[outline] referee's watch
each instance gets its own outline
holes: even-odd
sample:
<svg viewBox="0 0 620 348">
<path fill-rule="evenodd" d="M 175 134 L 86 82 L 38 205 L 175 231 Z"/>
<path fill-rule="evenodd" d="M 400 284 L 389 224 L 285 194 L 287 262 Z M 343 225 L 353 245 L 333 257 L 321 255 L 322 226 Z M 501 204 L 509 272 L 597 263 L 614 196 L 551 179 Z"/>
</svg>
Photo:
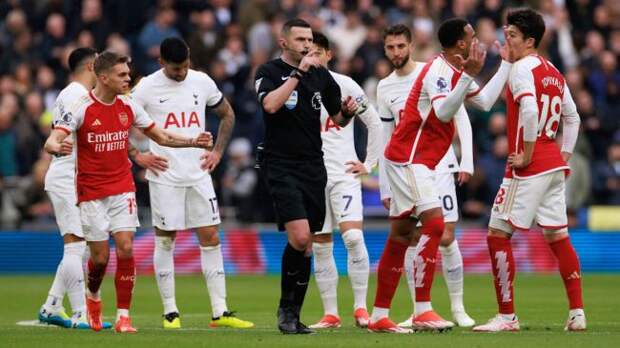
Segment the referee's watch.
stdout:
<svg viewBox="0 0 620 348">
<path fill-rule="evenodd" d="M 301 80 L 304 74 L 299 70 L 297 69 L 293 69 L 289 75 L 290 78 L 295 78 L 299 80 Z"/>
</svg>

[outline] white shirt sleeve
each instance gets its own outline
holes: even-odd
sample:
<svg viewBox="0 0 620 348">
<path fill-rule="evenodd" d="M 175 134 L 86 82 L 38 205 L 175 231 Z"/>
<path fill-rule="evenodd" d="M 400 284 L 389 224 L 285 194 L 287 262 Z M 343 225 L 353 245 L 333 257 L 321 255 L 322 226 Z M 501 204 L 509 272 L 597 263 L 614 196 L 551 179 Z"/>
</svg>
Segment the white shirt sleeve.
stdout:
<svg viewBox="0 0 620 348">
<path fill-rule="evenodd" d="M 134 114 L 133 126 L 137 128 L 144 129 L 149 129 L 155 126 L 154 122 L 147 113 L 144 108 L 136 103 L 131 99 L 129 99 L 129 104 Z"/>
<path fill-rule="evenodd" d="M 463 72 L 460 77 L 453 90 L 448 92 L 448 87 L 444 87 L 444 82 L 448 83 L 446 78 L 433 74 L 428 74 L 423 84 L 423 88 L 425 88 L 429 96 L 436 115 L 439 120 L 446 123 L 451 121 L 459 108 L 462 105 L 471 84 L 474 81 L 472 77 Z M 447 93 L 442 93 L 443 89 Z"/>
<path fill-rule="evenodd" d="M 528 95 L 534 97 L 535 97 L 536 93 L 533 77 L 532 71 L 524 64 L 516 63 L 510 71 L 508 81 L 510 90 L 513 96 L 515 102 L 519 102 L 521 98 Z"/>
<path fill-rule="evenodd" d="M 377 89 L 376 104 L 377 102 L 377 111 L 382 121 L 394 121 L 395 116 L 391 114 L 389 107 L 388 107 L 382 94 L 382 90 L 380 86 Z"/>
<path fill-rule="evenodd" d="M 83 123 L 87 102 L 86 97 L 82 97 L 71 105 L 67 106 L 60 101 L 57 102 L 53 110 L 53 120 L 54 128 L 61 129 L 69 133 L 76 132 L 80 128 Z"/>
<path fill-rule="evenodd" d="M 358 106 L 361 110 L 359 113 L 359 118 L 366 126 L 368 131 L 367 152 L 366 158 L 364 165 L 369 173 L 377 163 L 381 150 L 382 137 L 381 128 L 382 127 L 380 118 L 373 106 L 369 102 L 368 98 L 363 90 L 354 80 L 350 79 L 348 87 L 350 95 L 355 101 Z"/>
<path fill-rule="evenodd" d="M 206 95 L 206 104 L 209 108 L 213 108 L 217 106 L 221 103 L 223 99 L 223 95 L 211 77 L 204 73 L 201 73 L 203 80 L 204 88 Z"/>
<path fill-rule="evenodd" d="M 537 137 L 538 129 L 538 117 L 539 113 L 538 106 L 536 102 L 535 97 L 528 94 L 524 94 L 520 101 L 519 110 L 519 123 L 523 130 L 523 140 L 526 142 L 532 142 L 536 141 Z"/>
<path fill-rule="evenodd" d="M 131 98 L 135 103 L 144 108 L 146 108 L 147 103 L 147 99 L 148 89 L 146 78 L 142 78 L 134 88 L 132 89 L 131 94 Z"/>
<path fill-rule="evenodd" d="M 461 105 L 454 118 L 457 131 L 459 136 L 461 152 L 460 171 L 472 174 L 474 173 L 472 135 L 472 127 L 465 108 Z"/>
<path fill-rule="evenodd" d="M 470 86 L 470 91 L 467 95 L 468 101 L 478 108 L 488 112 L 496 102 L 503 89 L 511 70 L 512 64 L 506 61 L 502 60 L 501 64 L 498 70 L 495 74 L 481 90 L 474 81 Z"/>
<path fill-rule="evenodd" d="M 380 196 L 381 200 L 392 197 L 391 191 L 387 177 L 385 166 L 385 160 L 384 151 L 386 146 L 390 139 L 395 127 L 395 121 L 393 120 L 389 121 L 383 120 L 382 125 L 383 133 L 382 131 L 383 136 L 381 149 L 381 153 L 379 159 L 379 182 Z"/>
<path fill-rule="evenodd" d="M 567 84 L 565 82 L 563 99 L 561 107 L 562 107 L 562 113 L 563 141 L 561 151 L 571 153 L 573 152 L 578 136 L 580 125 L 580 118 L 578 113 L 570 91 Z"/>
</svg>

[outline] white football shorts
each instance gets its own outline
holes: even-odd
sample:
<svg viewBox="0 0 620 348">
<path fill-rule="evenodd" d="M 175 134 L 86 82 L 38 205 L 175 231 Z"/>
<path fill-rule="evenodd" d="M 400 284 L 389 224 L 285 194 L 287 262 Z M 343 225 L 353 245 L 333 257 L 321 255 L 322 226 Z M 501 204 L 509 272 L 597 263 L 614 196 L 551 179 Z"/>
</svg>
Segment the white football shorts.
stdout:
<svg viewBox="0 0 620 348">
<path fill-rule="evenodd" d="M 109 239 L 110 233 L 114 233 L 122 231 L 135 232 L 136 228 L 140 226 L 137 213 L 137 206 L 134 192 L 128 192 L 111 196 L 100 199 L 82 202 L 79 205 L 81 219 L 83 228 L 84 238 L 88 241 L 104 241 Z"/>
<path fill-rule="evenodd" d="M 390 217 L 399 219 L 412 217 L 417 218 L 423 212 L 430 209 L 441 207 L 436 186 L 435 173 L 423 164 L 414 164 L 402 165 L 386 160 L 385 165 L 386 175 L 392 194 L 389 213 Z"/>
<path fill-rule="evenodd" d="M 565 176 L 564 171 L 561 170 L 528 178 L 504 178 L 496 196 L 492 210 L 489 226 L 511 234 L 515 229 L 522 230 L 529 230 L 534 219 L 541 228 L 552 230 L 562 229 L 567 226 L 567 221 L 565 197 Z"/>
<path fill-rule="evenodd" d="M 80 216 L 80 210 L 77 205 L 77 198 L 75 192 L 68 192 L 46 191 L 52 204 L 57 224 L 59 228 L 61 235 L 72 234 L 84 238 Z"/>
<path fill-rule="evenodd" d="M 445 172 L 441 173 L 436 173 L 435 178 L 435 186 L 437 189 L 438 197 L 441 205 L 445 223 L 456 223 L 459 219 L 459 214 L 455 183 L 455 174 L 450 172 Z M 419 227 L 423 224 L 418 220 L 417 226 Z"/>
<path fill-rule="evenodd" d="M 217 225 L 221 223 L 217 199 L 210 176 L 206 178 L 193 186 L 183 187 L 166 185 L 153 182 L 149 182 L 150 197 L 150 201 L 152 213 L 152 224 L 161 230 L 168 231 L 175 231 L 193 228 Z"/>
<path fill-rule="evenodd" d="M 314 234 L 324 234 L 331 233 L 338 227 L 340 223 L 350 221 L 363 221 L 363 211 L 360 180 L 352 176 L 345 176 L 335 181 L 328 181 L 325 189 L 326 205 L 326 211 L 325 218 L 322 230 Z"/>
</svg>

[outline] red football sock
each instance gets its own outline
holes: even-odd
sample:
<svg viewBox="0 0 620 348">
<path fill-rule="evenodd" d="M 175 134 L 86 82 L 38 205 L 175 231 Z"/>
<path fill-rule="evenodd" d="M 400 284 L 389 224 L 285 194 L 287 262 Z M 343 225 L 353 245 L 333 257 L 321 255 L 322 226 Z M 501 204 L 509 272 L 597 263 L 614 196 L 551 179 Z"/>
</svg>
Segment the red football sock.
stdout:
<svg viewBox="0 0 620 348">
<path fill-rule="evenodd" d="M 487 236 L 487 241 L 492 263 L 492 269 L 494 277 L 494 282 L 497 300 L 499 308 L 499 313 L 504 314 L 514 314 L 514 292 L 513 285 L 515 274 L 515 266 L 510 239 L 491 236 Z"/>
<path fill-rule="evenodd" d="M 95 265 L 90 258 L 88 261 L 88 273 L 87 277 L 88 281 L 87 286 L 89 291 L 93 294 L 99 291 L 103 278 L 105 274 L 107 265 L 101 266 Z"/>
<path fill-rule="evenodd" d="M 388 238 L 382 255 L 380 259 L 377 271 L 377 277 L 378 281 L 375 301 L 373 306 L 381 308 L 390 308 L 392 300 L 399 282 L 401 274 L 405 255 L 408 245 L 392 240 Z"/>
<path fill-rule="evenodd" d="M 119 258 L 117 255 L 117 269 L 115 277 L 115 284 L 117 299 L 117 309 L 129 309 L 130 307 L 135 280 L 135 265 L 133 257 L 127 258 Z"/>
<path fill-rule="evenodd" d="M 560 273 L 563 280 L 569 302 L 569 308 L 572 309 L 583 308 L 581 277 L 579 261 L 578 257 L 568 237 L 551 243 L 549 245 L 558 261 Z"/>
<path fill-rule="evenodd" d="M 415 292 L 416 302 L 427 302 L 431 301 L 431 290 L 434 277 L 437 253 L 439 245 L 444 228 L 444 224 L 443 217 L 434 217 L 423 223 L 421 231 L 421 236 L 416 248 L 416 257 L 414 260 L 414 278 L 416 287 Z"/>
</svg>

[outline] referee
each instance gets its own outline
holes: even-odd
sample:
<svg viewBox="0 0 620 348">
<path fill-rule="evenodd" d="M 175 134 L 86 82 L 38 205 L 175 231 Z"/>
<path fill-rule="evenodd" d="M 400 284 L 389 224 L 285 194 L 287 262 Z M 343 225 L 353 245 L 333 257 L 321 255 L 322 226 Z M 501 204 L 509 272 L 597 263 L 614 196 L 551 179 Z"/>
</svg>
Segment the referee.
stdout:
<svg viewBox="0 0 620 348">
<path fill-rule="evenodd" d="M 282 256 L 281 281 L 281 296 L 278 311 L 278 329 L 285 334 L 305 334 L 313 332 L 298 320 L 310 277 L 312 232 L 321 230 L 325 214 L 325 188 L 327 177 L 323 159 L 320 123 L 320 113 L 322 104 L 337 125 L 345 126 L 354 115 L 357 107 L 354 101 L 349 98 L 342 103 L 340 88 L 328 72 L 311 51 L 313 39 L 311 25 L 300 19 L 291 19 L 283 25 L 279 42 L 282 52 L 281 57 L 266 63 L 258 68 L 255 79 L 255 86 L 263 111 L 266 129 L 265 134 L 263 160 L 259 164 L 264 172 L 269 190 L 274 202 L 279 229 L 287 231 L 288 243 Z"/>
</svg>

